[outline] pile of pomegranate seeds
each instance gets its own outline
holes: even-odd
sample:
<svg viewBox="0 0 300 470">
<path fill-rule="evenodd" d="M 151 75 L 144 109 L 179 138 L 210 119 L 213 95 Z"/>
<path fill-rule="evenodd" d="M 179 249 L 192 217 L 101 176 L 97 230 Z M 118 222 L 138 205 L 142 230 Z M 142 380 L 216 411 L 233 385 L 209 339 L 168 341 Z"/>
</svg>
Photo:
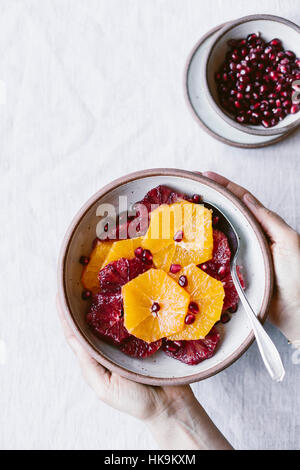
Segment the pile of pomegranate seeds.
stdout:
<svg viewBox="0 0 300 470">
<path fill-rule="evenodd" d="M 289 114 L 296 114 L 300 109 L 299 105 L 292 102 L 293 82 L 300 79 L 300 59 L 291 51 L 283 50 L 282 42 L 278 39 L 274 39 L 267 43 L 258 34 L 251 34 L 245 39 L 227 41 L 230 49 L 226 54 L 226 58 L 221 68 L 216 74 L 216 79 L 221 106 L 234 116 L 235 120 L 241 124 L 262 125 L 266 128 L 275 126 Z"/>
</svg>

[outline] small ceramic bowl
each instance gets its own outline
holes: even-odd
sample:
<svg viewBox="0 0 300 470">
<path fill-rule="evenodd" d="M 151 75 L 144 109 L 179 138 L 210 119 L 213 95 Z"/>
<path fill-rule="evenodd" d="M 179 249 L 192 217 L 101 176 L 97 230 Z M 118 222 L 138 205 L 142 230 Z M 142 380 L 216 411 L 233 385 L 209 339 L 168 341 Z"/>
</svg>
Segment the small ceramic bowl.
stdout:
<svg viewBox="0 0 300 470">
<path fill-rule="evenodd" d="M 240 124 L 234 120 L 234 117 L 221 107 L 218 96 L 215 75 L 224 61 L 226 53 L 229 49 L 228 40 L 245 38 L 252 33 L 260 33 L 265 41 L 269 41 L 275 38 L 279 38 L 282 42 L 285 50 L 291 50 L 295 53 L 297 57 L 300 57 L 300 30 L 299 26 L 288 20 L 283 18 L 271 15 L 251 15 L 239 19 L 232 22 L 221 29 L 207 53 L 204 82 L 204 88 L 210 103 L 214 110 L 228 123 L 233 127 L 241 131 L 249 134 L 269 136 L 283 134 L 292 130 L 300 124 L 300 112 L 288 115 L 274 127 L 270 128 L 265 128 L 261 125 Z"/>
<path fill-rule="evenodd" d="M 247 285 L 247 297 L 261 321 L 265 320 L 272 294 L 273 284 L 272 263 L 268 245 L 259 226 L 244 204 L 227 190 L 216 183 L 198 174 L 182 170 L 170 169 L 152 169 L 127 175 L 109 184 L 97 192 L 79 211 L 69 227 L 62 245 L 58 268 L 58 296 L 67 321 L 81 343 L 91 356 L 110 370 L 137 382 L 155 385 L 165 385 L 186 384 L 204 379 L 217 373 L 230 365 L 243 354 L 252 342 L 254 338 L 248 319 L 241 304 L 229 323 L 218 327 L 222 337 L 218 347 L 213 357 L 195 366 L 189 366 L 169 357 L 161 351 L 146 359 L 136 359 L 123 354 L 118 348 L 99 339 L 88 326 L 85 320 L 85 316 L 88 306 L 86 301 L 81 298 L 82 288 L 80 280 L 82 268 L 79 262 L 80 255 L 90 253 L 92 242 L 96 234 L 96 227 L 100 219 L 97 215 L 97 208 L 100 203 L 111 203 L 117 207 L 119 196 L 127 196 L 129 205 L 142 199 L 150 189 L 159 185 L 165 185 L 187 194 L 201 194 L 204 198 L 220 208 L 228 217 L 235 226 L 241 238 L 241 254 L 239 262 L 243 267 Z"/>
</svg>

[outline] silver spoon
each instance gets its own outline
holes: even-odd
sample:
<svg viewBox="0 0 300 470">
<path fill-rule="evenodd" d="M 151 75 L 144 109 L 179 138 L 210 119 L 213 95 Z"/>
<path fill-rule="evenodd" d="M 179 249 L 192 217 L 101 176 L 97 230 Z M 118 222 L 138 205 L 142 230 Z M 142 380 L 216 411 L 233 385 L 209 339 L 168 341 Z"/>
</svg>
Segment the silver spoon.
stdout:
<svg viewBox="0 0 300 470">
<path fill-rule="evenodd" d="M 212 204 L 203 200 L 205 207 L 213 210 L 215 216 L 219 216 L 220 221 L 219 224 L 220 229 L 228 238 L 231 251 L 231 257 L 230 266 L 233 282 L 243 306 L 251 323 L 252 328 L 257 341 L 258 347 L 267 370 L 274 381 L 280 382 L 284 379 L 285 372 L 279 352 L 259 321 L 247 299 L 238 277 L 237 270 L 237 260 L 240 247 L 240 239 L 234 227 L 221 210 Z"/>
</svg>

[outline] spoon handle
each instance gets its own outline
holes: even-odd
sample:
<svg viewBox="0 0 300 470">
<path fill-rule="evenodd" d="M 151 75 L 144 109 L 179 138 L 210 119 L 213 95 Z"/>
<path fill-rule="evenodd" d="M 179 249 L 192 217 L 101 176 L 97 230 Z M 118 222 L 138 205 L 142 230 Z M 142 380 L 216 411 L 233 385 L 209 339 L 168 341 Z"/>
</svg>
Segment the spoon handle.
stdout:
<svg viewBox="0 0 300 470">
<path fill-rule="evenodd" d="M 236 264 L 234 263 L 231 269 L 232 278 L 237 291 L 243 306 L 251 322 L 251 325 L 264 363 L 271 377 L 275 381 L 280 382 L 284 379 L 285 372 L 279 352 L 259 321 L 248 301 L 239 280 L 236 269 Z"/>
</svg>

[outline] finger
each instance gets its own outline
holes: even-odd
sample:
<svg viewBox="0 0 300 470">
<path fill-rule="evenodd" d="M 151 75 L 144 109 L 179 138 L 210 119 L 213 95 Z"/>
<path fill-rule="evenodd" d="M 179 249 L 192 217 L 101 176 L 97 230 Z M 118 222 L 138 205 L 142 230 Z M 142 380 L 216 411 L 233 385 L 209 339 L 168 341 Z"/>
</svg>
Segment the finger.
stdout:
<svg viewBox="0 0 300 470">
<path fill-rule="evenodd" d="M 100 388 L 106 388 L 108 381 L 110 377 L 110 372 L 101 365 L 93 358 L 88 354 L 76 337 L 73 332 L 71 328 L 68 324 L 65 318 L 58 296 L 57 296 L 56 300 L 57 308 L 62 325 L 64 334 L 68 343 L 73 351 L 76 355 L 78 357 L 83 374 L 90 386 L 95 389 L 98 394 L 103 392 Z M 101 382 L 103 379 L 103 383 Z"/>
<path fill-rule="evenodd" d="M 216 182 L 226 188 L 233 193 L 233 194 L 241 199 L 243 198 L 244 194 L 246 194 L 248 191 L 244 188 L 231 181 L 225 177 L 214 172 L 207 171 L 209 172 L 204 172 L 203 175 Z"/>
<path fill-rule="evenodd" d="M 223 176 L 213 172 L 204 172 L 203 174 L 207 177 L 220 184 L 242 200 L 254 215 L 266 233 L 272 241 L 283 241 L 287 234 L 291 229 L 280 216 L 268 209 L 246 189 L 229 180 Z"/>
<path fill-rule="evenodd" d="M 243 197 L 243 201 L 253 214 L 259 222 L 267 234 L 273 242 L 284 242 L 289 234 L 293 231 L 291 227 L 277 214 L 265 207 L 250 193 L 246 192 Z"/>
</svg>

